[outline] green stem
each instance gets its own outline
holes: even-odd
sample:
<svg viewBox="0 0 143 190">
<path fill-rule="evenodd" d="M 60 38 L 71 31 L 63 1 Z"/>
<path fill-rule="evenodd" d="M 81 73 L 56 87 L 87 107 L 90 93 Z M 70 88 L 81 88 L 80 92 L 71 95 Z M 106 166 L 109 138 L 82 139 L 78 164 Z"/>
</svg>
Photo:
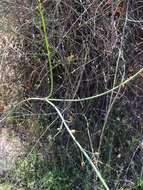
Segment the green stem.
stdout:
<svg viewBox="0 0 143 190">
<path fill-rule="evenodd" d="M 46 98 L 28 98 L 27 100 L 20 102 L 23 103 L 26 101 L 33 101 L 31 100 L 40 101 L 44 101 L 51 105 L 56 111 L 58 115 L 62 121 L 65 127 L 69 134 L 80 150 L 88 161 L 91 166 L 98 177 L 105 188 L 107 190 L 109 190 L 109 188 L 105 181 L 100 172 L 92 161 L 91 159 L 84 149 L 76 139 L 74 135 L 72 133 L 65 120 L 60 111 L 55 104 L 54 104 Z"/>
<path fill-rule="evenodd" d="M 113 88 L 106 91 L 102 93 L 92 96 L 83 98 L 75 99 L 61 99 L 63 98 L 59 99 L 50 99 L 52 98 L 48 99 L 50 98 L 46 98 L 51 101 L 64 102 L 77 102 L 90 100 L 103 96 L 112 92 L 115 90 L 117 90 L 117 89 L 122 87 L 128 83 L 133 80 L 140 74 L 143 72 L 143 68 L 140 69 L 140 70 L 130 77 L 124 81 L 122 82 L 118 85 L 114 87 Z"/>
<path fill-rule="evenodd" d="M 41 1 L 42 0 L 38 0 L 39 4 L 39 12 L 41 16 L 43 30 L 45 39 L 45 43 L 48 57 L 49 68 L 50 72 L 50 91 L 48 97 L 51 97 L 53 92 L 53 74 L 52 67 L 51 54 L 50 47 L 49 43 L 48 36 L 46 29 L 46 24 L 44 15 L 42 6 Z"/>
</svg>

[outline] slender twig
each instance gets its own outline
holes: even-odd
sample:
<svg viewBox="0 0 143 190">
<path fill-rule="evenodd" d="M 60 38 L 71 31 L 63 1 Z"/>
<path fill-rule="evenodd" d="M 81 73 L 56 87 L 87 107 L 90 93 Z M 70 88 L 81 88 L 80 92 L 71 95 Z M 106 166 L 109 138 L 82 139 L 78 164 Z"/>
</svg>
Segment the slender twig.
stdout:
<svg viewBox="0 0 143 190">
<path fill-rule="evenodd" d="M 45 39 L 45 43 L 48 57 L 49 68 L 50 72 L 50 91 L 48 97 L 51 97 L 53 92 L 53 76 L 52 65 L 51 56 L 51 52 L 49 42 L 48 36 L 46 28 L 46 24 L 44 15 L 43 10 L 42 3 L 41 5 L 41 0 L 38 0 L 39 4 L 39 12 L 41 16 L 43 30 Z"/>
<path fill-rule="evenodd" d="M 47 98 L 47 99 L 51 101 L 64 102 L 75 102 L 86 101 L 98 98 L 99 97 L 106 95 L 113 92 L 114 91 L 121 87 L 122 87 L 127 84 L 131 81 L 133 80 L 139 75 L 143 72 L 143 68 L 140 69 L 140 70 L 130 77 L 126 79 L 126 80 L 122 82 L 118 85 L 113 88 L 106 91 L 102 93 L 92 96 L 83 98 L 75 99 L 56 99 L 52 98 L 54 99 L 49 98 L 51 99 Z"/>
</svg>

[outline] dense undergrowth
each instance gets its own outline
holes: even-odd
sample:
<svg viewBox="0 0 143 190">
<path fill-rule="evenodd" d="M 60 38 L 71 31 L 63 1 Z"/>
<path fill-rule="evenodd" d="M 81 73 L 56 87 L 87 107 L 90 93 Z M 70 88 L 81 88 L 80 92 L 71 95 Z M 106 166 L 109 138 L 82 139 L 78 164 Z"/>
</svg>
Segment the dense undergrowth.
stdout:
<svg viewBox="0 0 143 190">
<path fill-rule="evenodd" d="M 138 0 L 110 0 L 91 0 L 87 1 L 77 0 L 55 0 L 43 1 L 42 0 L 27 2 L 27 7 L 22 7 L 22 13 L 19 1 L 19 11 L 23 23 L 19 31 L 19 38 L 23 39 L 19 41 L 20 57 L 16 69 L 21 92 L 21 102 L 15 105 L 10 109 L 10 113 L 5 120 L 6 123 L 13 125 L 23 141 L 27 141 L 27 152 L 24 159 L 18 161 L 16 168 L 1 179 L 2 188 L 8 189 L 35 190 L 39 189 L 42 190 L 92 190 L 114 189 L 121 190 L 136 190 L 143 189 L 143 155 L 141 145 L 142 137 L 143 99 L 142 62 L 143 58 L 142 51 L 142 32 L 143 2 Z M 27 15 L 25 20 L 22 16 L 23 13 Z"/>
</svg>

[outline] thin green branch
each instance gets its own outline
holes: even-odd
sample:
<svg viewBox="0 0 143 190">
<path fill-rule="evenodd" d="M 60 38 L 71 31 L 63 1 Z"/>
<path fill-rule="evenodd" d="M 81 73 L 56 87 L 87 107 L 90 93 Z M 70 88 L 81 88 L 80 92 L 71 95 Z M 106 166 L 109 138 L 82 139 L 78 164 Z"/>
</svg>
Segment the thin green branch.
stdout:
<svg viewBox="0 0 143 190">
<path fill-rule="evenodd" d="M 42 3 L 41 5 L 41 0 L 38 0 L 39 5 L 38 9 L 39 7 L 39 12 L 41 16 L 43 30 L 45 39 L 45 43 L 48 57 L 49 68 L 50 72 L 50 91 L 48 97 L 51 97 L 53 92 L 53 74 L 52 67 L 51 54 L 50 47 L 49 43 L 48 36 L 46 28 L 46 24 L 44 15 L 43 10 Z"/>
<path fill-rule="evenodd" d="M 107 190 L 109 190 L 109 188 L 105 181 L 100 172 L 96 167 L 89 156 L 84 149 L 76 139 L 74 135 L 73 135 L 66 122 L 60 111 L 55 104 L 54 104 L 46 98 L 45 99 L 43 98 L 28 98 L 28 99 L 23 101 L 18 104 L 19 105 L 25 102 L 30 101 L 34 101 L 32 100 L 39 101 L 44 101 L 46 102 L 53 107 L 56 111 L 58 115 L 62 121 L 65 127 L 69 134 L 80 150 L 88 161 L 91 166 L 98 177 L 105 188 Z"/>
<path fill-rule="evenodd" d="M 90 100 L 103 96 L 112 92 L 118 89 L 119 88 L 120 88 L 127 84 L 131 81 L 135 79 L 137 76 L 143 72 L 143 68 L 140 69 L 140 70 L 130 77 L 124 81 L 122 82 L 118 85 L 114 87 L 113 88 L 106 91 L 102 93 L 92 96 L 83 98 L 75 99 L 51 99 L 50 97 L 50 100 L 47 96 L 47 99 L 51 101 L 64 102 L 78 102 Z"/>
</svg>

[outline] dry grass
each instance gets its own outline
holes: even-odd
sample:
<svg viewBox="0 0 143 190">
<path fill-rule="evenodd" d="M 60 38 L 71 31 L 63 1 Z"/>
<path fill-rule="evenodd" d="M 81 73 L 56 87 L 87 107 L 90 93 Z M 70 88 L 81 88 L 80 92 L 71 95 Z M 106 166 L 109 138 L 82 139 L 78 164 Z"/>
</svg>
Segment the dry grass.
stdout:
<svg viewBox="0 0 143 190">
<path fill-rule="evenodd" d="M 104 1 L 93 0 L 84 2 L 75 0 L 51 1 L 41 1 L 41 8 L 39 8 L 39 1 L 26 4 L 20 1 L 12 5 L 15 10 L 16 7 L 16 23 L 20 23 L 20 27 L 16 24 L 15 30 L 18 35 L 17 40 L 10 40 L 3 32 L 7 39 L 4 43 L 5 50 L 2 57 L 6 59 L 9 67 L 5 67 L 5 60 L 1 66 L 1 73 L 6 77 L 2 80 L 2 86 L 6 83 L 14 89 L 10 82 L 14 81 L 13 83 L 16 87 L 16 91 L 20 91 L 24 98 L 32 98 L 36 97 L 40 98 L 50 96 L 51 99 L 79 99 L 79 102 L 61 101 L 57 101 L 55 104 L 67 123 L 69 128 L 76 138 L 77 141 L 89 155 L 92 161 L 98 169 L 102 172 L 105 179 L 111 189 L 129 188 L 132 189 L 136 188 L 136 182 L 140 177 L 142 180 L 142 156 L 139 145 L 142 138 L 142 124 L 143 112 L 142 107 L 143 103 L 142 94 L 142 73 L 133 81 L 101 97 L 87 101 L 80 101 L 80 98 L 89 97 L 103 92 L 113 88 L 129 78 L 142 68 L 142 2 L 137 0 L 133 1 L 124 1 L 120 0 L 114 1 Z M 63 126 L 63 122 L 58 119 L 55 110 L 40 101 L 37 104 L 25 101 L 24 106 L 19 106 L 15 114 L 17 117 L 22 114 L 22 119 L 16 122 L 18 126 L 22 126 L 23 120 L 32 119 L 36 115 L 41 131 L 38 138 L 33 143 L 39 146 L 47 144 L 48 149 L 42 149 L 43 155 L 55 164 L 65 168 L 74 168 L 78 166 L 79 171 L 85 170 L 88 174 L 91 186 L 96 189 L 102 189 L 101 185 L 83 157 L 83 154 L 78 150 Z M 13 91 L 11 102 L 14 102 L 13 98 L 17 92 Z M 5 98 L 5 93 L 2 93 L 0 100 Z M 44 20 L 42 20 L 40 11 L 43 11 Z M 14 67 L 14 72 L 12 72 L 11 66 Z M 18 79 L 18 85 L 14 78 Z M 8 100 L 7 105 L 11 104 Z M 48 126 L 52 124 L 53 128 Z M 18 102 L 20 98 L 16 98 Z"/>
</svg>

